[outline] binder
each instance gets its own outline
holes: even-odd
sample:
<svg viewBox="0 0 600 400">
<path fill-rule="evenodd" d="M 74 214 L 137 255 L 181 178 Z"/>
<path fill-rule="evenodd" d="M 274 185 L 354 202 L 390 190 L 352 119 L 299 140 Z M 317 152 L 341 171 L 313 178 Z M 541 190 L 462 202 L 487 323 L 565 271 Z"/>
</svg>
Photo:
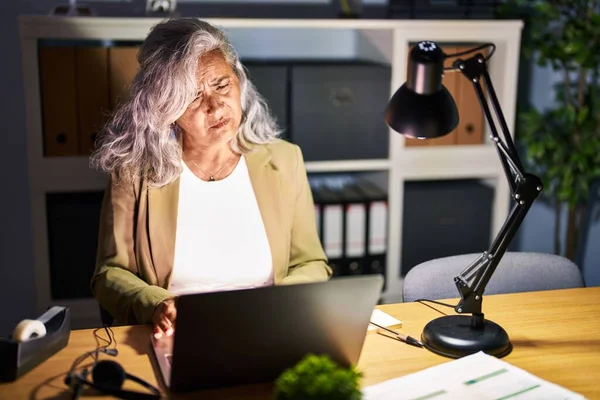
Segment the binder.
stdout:
<svg viewBox="0 0 600 400">
<path fill-rule="evenodd" d="M 349 183 L 337 190 L 342 200 L 342 206 L 344 211 L 342 227 L 343 231 L 343 248 L 342 271 L 342 275 L 360 275 L 364 273 L 365 269 L 366 243 L 366 233 L 367 229 L 366 220 L 366 206 L 364 197 L 357 187 L 355 183 Z"/>
<path fill-rule="evenodd" d="M 310 176 L 308 178 L 309 184 L 311 191 L 314 205 L 315 219 L 317 230 L 317 234 L 322 244 L 323 242 L 323 238 L 322 209 L 322 204 L 323 200 L 320 196 L 320 193 L 318 189 L 321 183 L 320 181 Z"/>
<path fill-rule="evenodd" d="M 387 193 L 376 185 L 367 180 L 358 180 L 354 177 L 346 175 L 338 175 L 333 179 L 309 179 L 312 189 L 319 236 L 322 242 L 335 276 L 359 275 L 368 274 L 381 274 L 385 279 L 385 263 L 387 252 Z"/>
<path fill-rule="evenodd" d="M 126 47 L 113 47 L 109 48 L 109 81 L 111 106 L 113 110 L 119 103 L 127 98 L 129 87 L 138 71 L 138 62 L 137 60 L 138 46 L 128 46 Z"/>
<path fill-rule="evenodd" d="M 318 236 L 321 241 L 323 240 L 322 229 L 322 222 L 321 224 L 322 219 L 321 215 L 322 211 L 322 207 L 320 203 L 319 203 L 315 200 L 314 208 L 316 221 L 316 224 L 318 232 Z"/>
<path fill-rule="evenodd" d="M 76 73 L 75 64 L 75 47 L 48 46 L 39 48 L 39 60 L 41 101 L 43 121 L 44 152 L 46 157 L 57 156 L 78 156 L 77 115 L 77 106 L 75 80 Z"/>
<path fill-rule="evenodd" d="M 365 233 L 366 251 L 363 273 L 367 274 L 381 274 L 385 278 L 386 274 L 387 240 L 388 218 L 387 192 L 382 189 L 373 183 L 367 180 L 360 180 L 357 184 L 358 189 L 361 191 L 366 205 L 366 214 L 365 223 L 367 228 Z"/>
<path fill-rule="evenodd" d="M 333 271 L 333 276 L 337 276 L 342 275 L 343 253 L 343 208 L 341 198 L 337 193 L 319 184 L 314 186 L 313 193 L 314 200 L 318 205 L 319 209 L 318 220 L 318 229 L 322 244 L 329 261 L 329 265 Z"/>
<path fill-rule="evenodd" d="M 485 124 L 483 112 L 479 104 L 479 100 L 472 82 L 461 75 L 456 88 L 459 96 L 455 97 L 459 113 L 459 123 L 456 130 L 457 144 L 465 145 L 482 144 L 484 139 L 484 132 Z M 473 47 L 460 47 L 456 51 L 466 51 Z M 474 53 L 463 57 L 473 57 Z M 482 49 L 481 53 L 485 56 L 486 52 Z"/>
<path fill-rule="evenodd" d="M 76 68 L 77 72 L 76 77 L 77 99 L 79 150 L 79 155 L 87 155 L 93 152 L 97 133 L 106 122 L 109 110 L 108 67 L 108 52 L 106 47 L 78 47 L 75 54 Z"/>
</svg>

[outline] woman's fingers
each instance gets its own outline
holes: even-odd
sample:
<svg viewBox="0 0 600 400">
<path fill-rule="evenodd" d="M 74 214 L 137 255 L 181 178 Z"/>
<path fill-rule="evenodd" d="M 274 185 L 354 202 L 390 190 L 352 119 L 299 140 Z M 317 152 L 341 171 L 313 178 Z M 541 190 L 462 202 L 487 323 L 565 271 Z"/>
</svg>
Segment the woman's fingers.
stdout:
<svg viewBox="0 0 600 400">
<path fill-rule="evenodd" d="M 174 323 L 176 316 L 176 308 L 174 304 L 173 300 L 167 300 L 159 305 L 155 313 L 154 324 L 154 334 L 155 338 L 159 339 L 164 335 L 169 336 L 173 334 L 174 330 Z"/>
<path fill-rule="evenodd" d="M 176 319 L 176 308 L 173 302 L 172 301 L 167 303 L 166 304 L 164 312 L 164 314 L 174 325 L 174 323 Z"/>
<path fill-rule="evenodd" d="M 169 319 L 167 315 L 165 314 L 163 317 L 161 327 L 166 334 L 168 336 L 172 335 L 174 326 L 173 322 Z"/>
<path fill-rule="evenodd" d="M 154 325 L 154 333 L 153 333 L 155 338 L 158 339 L 162 338 L 164 334 L 163 330 L 157 325 Z"/>
<path fill-rule="evenodd" d="M 159 338 L 163 336 L 164 335 L 169 336 L 173 334 L 173 327 L 171 322 L 165 315 L 161 316 L 157 323 L 155 323 L 154 328 L 154 334 L 155 338 Z"/>
</svg>

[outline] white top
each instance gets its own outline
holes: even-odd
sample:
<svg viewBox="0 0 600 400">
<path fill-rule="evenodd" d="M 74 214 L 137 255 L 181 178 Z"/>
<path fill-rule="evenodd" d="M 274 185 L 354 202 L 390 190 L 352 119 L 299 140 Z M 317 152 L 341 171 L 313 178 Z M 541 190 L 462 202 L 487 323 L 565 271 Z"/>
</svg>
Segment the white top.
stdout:
<svg viewBox="0 0 600 400">
<path fill-rule="evenodd" d="M 244 289 L 268 285 L 272 283 L 272 261 L 270 248 L 265 229 L 248 172 L 245 158 L 241 157 L 233 172 L 226 178 L 219 181 L 207 182 L 200 179 L 183 163 L 183 172 L 180 179 L 178 211 L 174 263 L 174 268 L 169 290 L 177 295 L 192 293 Z"/>
</svg>

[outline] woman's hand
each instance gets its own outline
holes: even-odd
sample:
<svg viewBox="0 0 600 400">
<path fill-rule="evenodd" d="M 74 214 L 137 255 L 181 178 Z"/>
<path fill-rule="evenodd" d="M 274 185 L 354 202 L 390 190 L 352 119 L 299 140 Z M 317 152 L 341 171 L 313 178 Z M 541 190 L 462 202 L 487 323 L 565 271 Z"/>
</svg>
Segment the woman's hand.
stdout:
<svg viewBox="0 0 600 400">
<path fill-rule="evenodd" d="M 164 336 L 162 335 L 170 336 L 173 334 L 175 326 L 176 312 L 175 298 L 171 298 L 164 301 L 159 304 L 154 311 L 153 317 L 154 331 L 154 337 L 158 339 Z"/>
</svg>

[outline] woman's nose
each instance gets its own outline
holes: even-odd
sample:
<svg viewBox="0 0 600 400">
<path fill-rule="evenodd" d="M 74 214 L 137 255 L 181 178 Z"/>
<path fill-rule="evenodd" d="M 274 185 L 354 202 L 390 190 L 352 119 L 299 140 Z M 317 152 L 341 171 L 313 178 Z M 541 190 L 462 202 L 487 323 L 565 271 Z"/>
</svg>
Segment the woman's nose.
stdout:
<svg viewBox="0 0 600 400">
<path fill-rule="evenodd" d="M 219 96 L 217 96 L 213 95 L 209 96 L 205 99 L 205 110 L 206 114 L 210 115 L 215 113 L 215 111 L 216 111 L 223 106 L 223 104 L 218 97 Z"/>
</svg>

